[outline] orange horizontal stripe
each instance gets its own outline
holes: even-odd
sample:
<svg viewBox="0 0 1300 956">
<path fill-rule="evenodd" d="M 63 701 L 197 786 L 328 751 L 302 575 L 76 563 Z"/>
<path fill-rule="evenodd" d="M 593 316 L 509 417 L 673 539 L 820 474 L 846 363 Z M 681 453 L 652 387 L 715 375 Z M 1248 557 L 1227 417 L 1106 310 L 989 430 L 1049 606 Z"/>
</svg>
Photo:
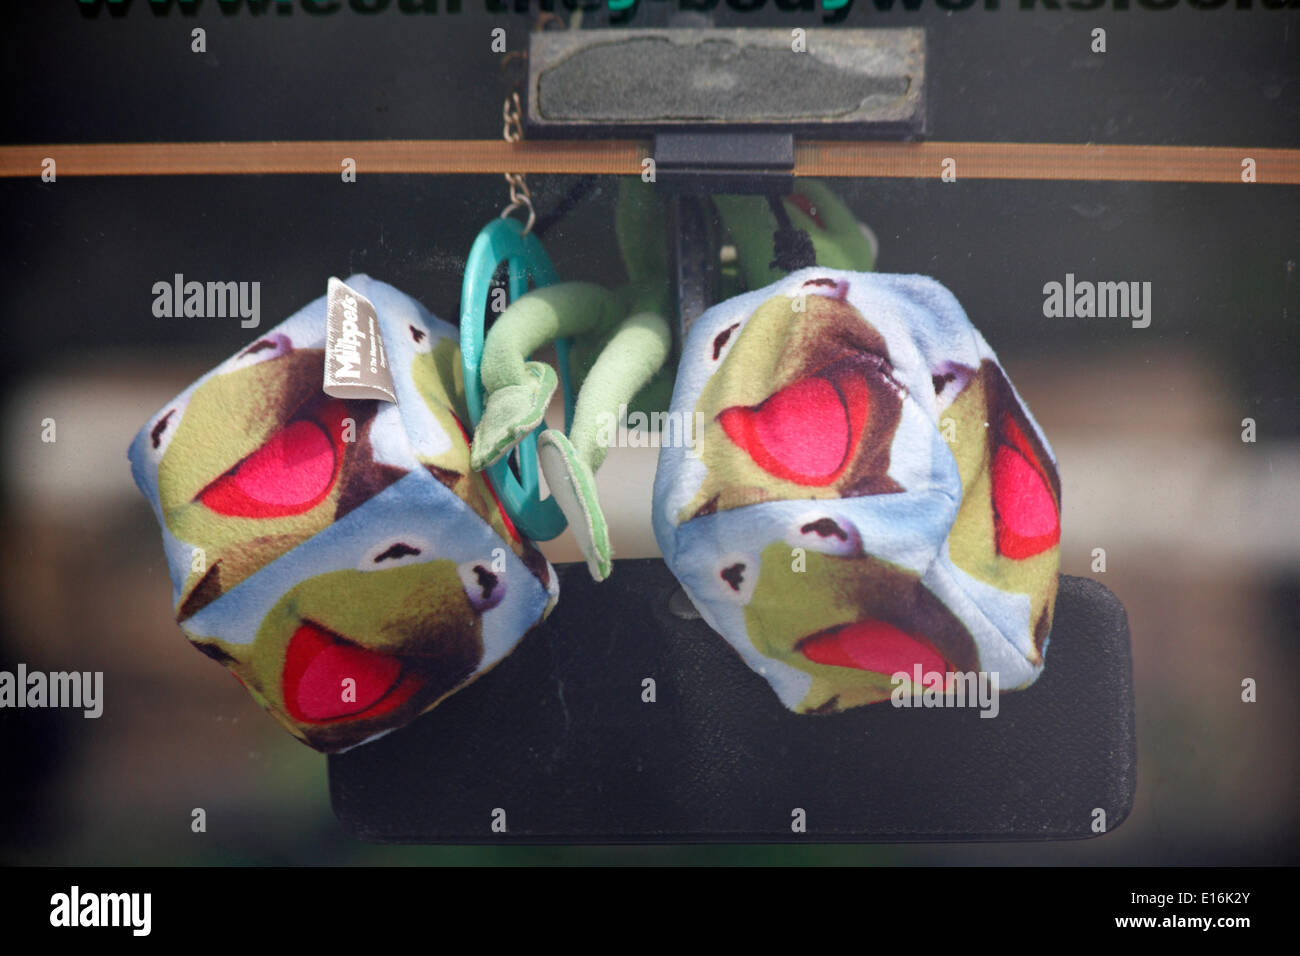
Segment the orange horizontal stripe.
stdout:
<svg viewBox="0 0 1300 956">
<path fill-rule="evenodd" d="M 430 174 L 499 174 L 503 173 L 640 175 L 642 159 L 650 153 L 648 143 L 634 140 L 600 141 L 397 140 L 393 141 L 336 141 L 74 144 L 0 146 L 0 177 L 40 176 L 44 158 L 54 158 L 59 176 L 285 174 L 340 174 L 344 158 L 355 159 L 358 175 L 393 173 Z M 1254 158 L 1258 184 L 1300 184 L 1300 149 L 1023 143 L 801 141 L 796 146 L 795 176 L 939 179 L 945 159 L 954 159 L 957 179 L 1003 179 L 1242 183 L 1243 159 Z"/>
</svg>

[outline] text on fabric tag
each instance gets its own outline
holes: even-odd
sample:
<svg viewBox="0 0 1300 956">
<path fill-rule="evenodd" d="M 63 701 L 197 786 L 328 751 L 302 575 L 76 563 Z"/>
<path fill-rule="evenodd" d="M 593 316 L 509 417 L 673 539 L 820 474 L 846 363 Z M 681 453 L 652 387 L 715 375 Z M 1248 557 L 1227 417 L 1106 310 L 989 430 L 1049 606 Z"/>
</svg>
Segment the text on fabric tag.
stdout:
<svg viewBox="0 0 1300 956">
<path fill-rule="evenodd" d="M 342 399 L 375 399 L 397 403 L 375 308 L 368 299 L 333 276 L 328 281 L 325 363 L 323 388 L 326 394 Z"/>
</svg>

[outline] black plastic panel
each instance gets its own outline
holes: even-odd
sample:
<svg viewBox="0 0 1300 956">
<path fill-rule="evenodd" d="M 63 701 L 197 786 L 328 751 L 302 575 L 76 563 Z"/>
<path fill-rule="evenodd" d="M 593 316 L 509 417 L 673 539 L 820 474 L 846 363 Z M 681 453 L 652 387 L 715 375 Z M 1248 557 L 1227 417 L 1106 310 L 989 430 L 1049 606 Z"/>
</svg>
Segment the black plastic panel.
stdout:
<svg viewBox="0 0 1300 956">
<path fill-rule="evenodd" d="M 1062 576 L 1046 671 L 1032 688 L 1002 695 L 998 717 L 986 720 L 974 709 L 897 709 L 884 703 L 827 717 L 793 715 L 780 706 L 772 692 L 703 621 L 681 619 L 668 608 L 677 584 L 660 560 L 618 561 L 610 580 L 594 585 L 582 564 L 560 567 L 562 598 L 552 617 L 494 670 L 403 730 L 328 761 L 334 811 L 352 834 L 374 842 L 797 842 L 1068 839 L 1090 837 L 1097 807 L 1111 830 L 1128 815 L 1137 784 L 1131 661 L 1126 614 L 1112 593 L 1093 580 Z M 656 680 L 657 702 L 642 702 L 643 679 Z M 794 809 L 805 810 L 807 832 L 791 832 Z M 492 832 L 493 812 L 505 811 L 506 833 Z"/>
</svg>

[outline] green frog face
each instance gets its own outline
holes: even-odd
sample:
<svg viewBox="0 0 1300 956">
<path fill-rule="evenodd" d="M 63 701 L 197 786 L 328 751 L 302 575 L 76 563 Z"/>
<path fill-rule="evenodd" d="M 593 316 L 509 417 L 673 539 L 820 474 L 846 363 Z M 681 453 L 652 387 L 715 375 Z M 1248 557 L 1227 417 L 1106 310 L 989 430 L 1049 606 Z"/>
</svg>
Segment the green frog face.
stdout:
<svg viewBox="0 0 1300 956">
<path fill-rule="evenodd" d="M 245 644 L 194 634 L 190 638 L 205 653 L 229 667 L 256 699 L 294 735 L 320 750 L 334 751 L 355 745 L 412 719 L 476 676 L 484 663 L 483 616 L 499 606 L 507 594 L 506 572 L 494 571 L 492 558 L 460 564 L 436 557 L 420 533 L 405 532 L 387 536 L 364 557 L 360 568 L 339 570 L 310 577 L 287 590 L 264 616 L 252 642 Z"/>
<path fill-rule="evenodd" d="M 835 498 L 895 492 L 902 488 L 889 474 L 890 442 L 899 423 L 905 388 L 894 373 L 883 337 L 836 293 L 836 286 L 814 285 L 796 297 L 777 295 L 762 303 L 748 319 L 743 334 L 728 326 L 716 335 L 712 347 L 720 352 L 733 334 L 736 340 L 700 395 L 696 410 L 707 424 L 700 439 L 701 455 L 708 470 L 700 489 L 681 517 L 780 499 Z"/>
<path fill-rule="evenodd" d="M 784 542 L 772 543 L 760 553 L 754 592 L 744 610 L 745 627 L 757 651 L 766 657 L 812 678 L 795 710 L 806 713 L 829 713 L 885 699 L 893 689 L 892 675 L 898 672 L 912 674 L 919 665 L 923 674 L 977 669 L 978 657 L 974 641 L 960 621 L 921 583 L 919 575 L 853 549 L 853 530 L 826 516 L 805 522 L 798 530 L 806 545 L 802 556 L 792 557 L 793 548 Z M 815 538 L 833 546 L 838 553 L 811 550 Z"/>
<path fill-rule="evenodd" d="M 174 537 L 199 551 L 182 584 L 178 612 L 183 619 L 230 590 L 259 568 L 314 535 L 405 473 L 405 469 L 375 461 L 368 434 L 377 402 L 336 400 L 322 393 L 324 350 L 295 347 L 286 335 L 273 334 L 251 344 L 181 401 L 164 409 L 148 427 L 148 443 L 161 452 L 157 467 L 157 488 L 162 519 Z"/>
</svg>

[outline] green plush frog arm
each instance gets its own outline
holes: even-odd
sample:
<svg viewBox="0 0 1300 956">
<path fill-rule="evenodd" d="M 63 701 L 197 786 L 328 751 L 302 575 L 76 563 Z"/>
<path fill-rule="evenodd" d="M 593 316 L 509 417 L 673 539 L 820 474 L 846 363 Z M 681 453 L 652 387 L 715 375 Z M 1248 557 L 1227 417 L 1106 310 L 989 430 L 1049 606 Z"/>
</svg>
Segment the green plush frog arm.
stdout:
<svg viewBox="0 0 1300 956">
<path fill-rule="evenodd" d="M 540 424 L 558 383 L 555 371 L 545 363 L 523 359 L 544 344 L 566 337 L 599 344 L 584 351 L 573 364 L 581 366 L 590 357 L 590 367 L 575 369 L 574 382 L 580 382 L 572 425 L 567 436 L 558 429 L 545 429 L 538 439 L 539 464 L 553 495 L 574 531 L 594 579 L 603 581 L 612 569 L 612 554 L 607 525 L 599 505 L 594 476 L 608 452 L 600 437 L 611 430 L 605 423 L 663 371 L 672 345 L 672 333 L 666 318 L 666 293 L 630 286 L 613 293 L 592 284 L 574 282 L 545 287 L 520 298 L 504 311 L 487 336 L 480 372 L 488 396 L 472 442 L 471 466 L 481 470 L 509 453 L 515 444 Z"/>
</svg>

